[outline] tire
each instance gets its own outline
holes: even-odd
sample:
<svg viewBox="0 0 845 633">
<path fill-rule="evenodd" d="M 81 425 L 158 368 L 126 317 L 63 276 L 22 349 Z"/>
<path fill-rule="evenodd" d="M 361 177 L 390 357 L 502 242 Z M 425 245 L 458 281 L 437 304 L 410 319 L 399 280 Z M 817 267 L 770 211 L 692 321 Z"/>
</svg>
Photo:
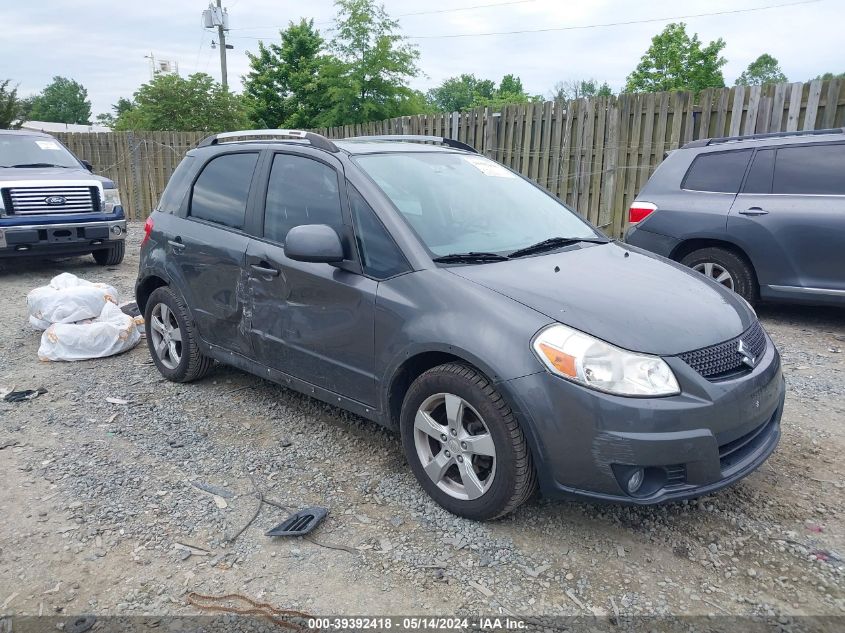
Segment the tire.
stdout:
<svg viewBox="0 0 845 633">
<path fill-rule="evenodd" d="M 400 428 L 403 447 L 411 468 L 422 487 L 434 500 L 451 513 L 474 520 L 492 520 L 510 513 L 522 504 L 535 492 L 537 485 L 535 470 L 525 436 L 509 406 L 486 378 L 470 366 L 459 363 L 449 363 L 427 370 L 414 381 L 405 396 L 400 417 Z M 458 424 L 450 423 L 447 410 L 464 412 L 451 418 L 462 418 Z M 438 484 L 426 470 L 426 464 L 432 471 L 443 472 Z M 464 477 L 481 485 L 464 485 Z M 469 467 L 476 476 L 463 475 Z M 428 413 L 415 423 L 421 410 Z M 459 400 L 462 406 L 456 409 L 454 404 Z"/>
<path fill-rule="evenodd" d="M 103 266 L 111 266 L 120 264 L 123 260 L 125 255 L 125 240 L 120 240 L 115 242 L 112 247 L 105 249 L 93 251 L 92 255 L 97 264 Z"/>
<path fill-rule="evenodd" d="M 194 381 L 204 377 L 213 366 L 213 360 L 200 352 L 194 327 L 187 308 L 182 299 L 166 285 L 153 291 L 147 301 L 144 317 L 147 344 L 153 361 L 161 374 L 168 380 L 181 383 Z M 155 318 L 160 325 L 168 324 L 171 333 L 169 338 L 165 337 L 161 330 L 153 324 Z M 170 344 L 166 345 L 166 350 L 161 354 L 155 347 L 163 341 L 173 343 L 175 352 L 171 351 Z M 173 332 L 178 327 L 178 340 Z"/>
<path fill-rule="evenodd" d="M 732 251 L 718 247 L 708 247 L 691 252 L 681 259 L 680 263 L 705 274 L 710 271 L 709 276 L 718 282 L 717 275 L 721 269 L 730 276 L 730 283 L 720 282 L 747 300 L 752 306 L 758 301 L 758 286 L 753 268 L 745 258 Z"/>
</svg>

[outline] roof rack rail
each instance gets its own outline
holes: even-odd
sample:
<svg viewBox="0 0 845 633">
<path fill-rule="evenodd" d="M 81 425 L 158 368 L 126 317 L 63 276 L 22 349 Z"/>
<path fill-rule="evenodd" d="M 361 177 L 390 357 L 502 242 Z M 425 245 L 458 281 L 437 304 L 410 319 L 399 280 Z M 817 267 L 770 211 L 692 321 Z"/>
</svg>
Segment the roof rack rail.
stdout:
<svg viewBox="0 0 845 633">
<path fill-rule="evenodd" d="M 299 139 L 309 141 L 313 147 L 335 153 L 339 152 L 338 147 L 331 141 L 322 135 L 311 132 L 300 130 L 270 129 L 262 129 L 258 130 L 248 130 L 224 132 L 209 136 L 202 140 L 197 147 L 205 147 L 219 144 L 220 141 L 233 138 L 254 137 L 275 137 Z"/>
<path fill-rule="evenodd" d="M 378 135 L 350 137 L 342 140 L 357 141 L 369 141 L 373 140 L 380 141 L 399 141 L 422 142 L 436 142 L 454 148 L 472 152 L 477 154 L 479 151 L 472 146 L 457 140 L 438 136 L 397 134 L 395 135 Z"/>
<path fill-rule="evenodd" d="M 693 148 L 731 142 L 771 138 L 777 138 L 799 136 L 805 136 L 835 134 L 845 134 L 845 128 L 828 128 L 830 129 L 808 130 L 804 130 L 785 132 L 776 132 L 713 138 L 698 139 L 685 144 L 682 148 Z"/>
</svg>

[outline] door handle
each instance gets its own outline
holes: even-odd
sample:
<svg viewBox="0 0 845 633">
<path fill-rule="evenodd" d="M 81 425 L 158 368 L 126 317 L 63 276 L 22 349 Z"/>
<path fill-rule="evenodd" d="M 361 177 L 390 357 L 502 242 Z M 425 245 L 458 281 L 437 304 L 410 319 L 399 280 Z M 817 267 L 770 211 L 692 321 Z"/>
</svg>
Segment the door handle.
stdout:
<svg viewBox="0 0 845 633">
<path fill-rule="evenodd" d="M 180 251 L 184 249 L 186 245 L 182 242 L 181 238 L 177 238 L 173 240 L 168 240 L 168 244 L 176 250 Z"/>
<path fill-rule="evenodd" d="M 251 264 L 251 269 L 255 272 L 261 275 L 270 276 L 274 277 L 280 274 L 280 270 L 267 266 L 259 265 Z"/>
<path fill-rule="evenodd" d="M 750 207 L 750 208 L 737 212 L 740 214 L 748 216 L 759 216 L 768 214 L 769 212 L 765 210 L 760 207 Z"/>
</svg>

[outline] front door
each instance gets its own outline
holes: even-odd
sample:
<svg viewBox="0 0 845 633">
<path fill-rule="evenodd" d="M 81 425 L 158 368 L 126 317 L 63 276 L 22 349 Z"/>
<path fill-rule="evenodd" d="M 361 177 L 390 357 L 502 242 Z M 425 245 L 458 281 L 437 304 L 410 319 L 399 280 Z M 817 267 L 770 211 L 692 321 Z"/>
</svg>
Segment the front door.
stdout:
<svg viewBox="0 0 845 633">
<path fill-rule="evenodd" d="M 354 255 L 351 227 L 340 165 L 304 150 L 275 153 L 270 163 L 261 235 L 250 241 L 246 254 L 249 296 L 251 308 L 250 328 L 257 357 L 264 364 L 317 386 L 369 405 L 375 405 L 374 346 L 374 313 L 377 282 L 361 275 L 351 266 Z M 284 255 L 284 239 L 291 228 L 304 224 L 325 224 L 335 229 L 341 237 L 350 265 L 337 266 L 292 261 Z"/>
<path fill-rule="evenodd" d="M 845 143 L 793 145 L 757 150 L 742 191 L 735 199 L 728 219 L 728 231 L 746 251 L 757 266 L 758 280 L 763 290 L 767 287 L 777 291 L 792 291 L 800 288 L 838 293 L 845 291 L 845 193 Z"/>
</svg>

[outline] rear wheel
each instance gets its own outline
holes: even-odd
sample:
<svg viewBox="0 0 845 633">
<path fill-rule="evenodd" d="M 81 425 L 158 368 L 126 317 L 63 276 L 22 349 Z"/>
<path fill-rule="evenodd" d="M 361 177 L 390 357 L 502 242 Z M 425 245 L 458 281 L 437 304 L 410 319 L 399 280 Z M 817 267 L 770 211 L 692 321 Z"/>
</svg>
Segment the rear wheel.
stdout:
<svg viewBox="0 0 845 633">
<path fill-rule="evenodd" d="M 405 397 L 400 420 L 403 447 L 410 466 L 421 485 L 434 500 L 454 514 L 476 520 L 494 519 L 512 511 L 529 498 L 536 488 L 536 476 L 525 437 L 512 411 L 485 377 L 467 365 L 452 363 L 436 367 L 424 373 L 414 381 Z"/>
<path fill-rule="evenodd" d="M 691 252 L 681 259 L 681 263 L 699 272 L 739 294 L 753 305 L 757 299 L 758 290 L 754 271 L 750 264 L 741 256 L 729 250 L 718 247 L 708 247 Z"/>
<path fill-rule="evenodd" d="M 104 266 L 118 265 L 123 261 L 125 254 L 125 241 L 122 240 L 117 241 L 109 248 L 93 251 L 92 255 L 97 264 Z"/>
<path fill-rule="evenodd" d="M 212 366 L 214 360 L 202 354 L 198 346 L 198 341 L 187 308 L 181 298 L 169 288 L 165 286 L 154 290 L 147 301 L 145 313 L 145 326 L 147 342 L 152 359 L 162 375 L 169 380 L 176 382 L 188 382 L 199 379 L 206 375 Z"/>
</svg>

